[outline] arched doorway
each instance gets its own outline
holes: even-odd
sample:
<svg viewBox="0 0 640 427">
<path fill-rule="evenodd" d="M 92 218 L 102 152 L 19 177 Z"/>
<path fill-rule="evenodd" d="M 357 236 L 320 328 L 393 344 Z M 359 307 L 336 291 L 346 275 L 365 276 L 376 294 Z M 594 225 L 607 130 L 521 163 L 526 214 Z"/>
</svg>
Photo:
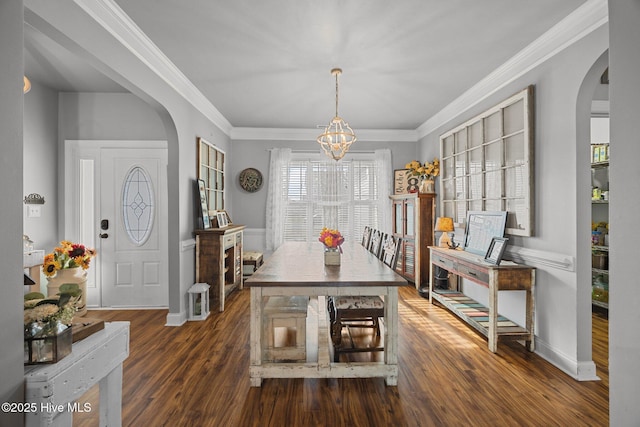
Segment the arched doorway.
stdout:
<svg viewBox="0 0 640 427">
<path fill-rule="evenodd" d="M 592 360 L 593 356 L 592 319 L 592 289 L 591 285 L 592 277 L 591 210 L 592 200 L 590 191 L 592 182 L 590 149 L 592 106 L 596 89 L 600 83 L 601 77 L 607 68 L 609 61 L 607 50 L 595 62 L 585 76 L 581 85 L 576 104 L 576 134 L 577 212 L 588 213 L 577 217 L 577 263 L 577 360 Z"/>
</svg>

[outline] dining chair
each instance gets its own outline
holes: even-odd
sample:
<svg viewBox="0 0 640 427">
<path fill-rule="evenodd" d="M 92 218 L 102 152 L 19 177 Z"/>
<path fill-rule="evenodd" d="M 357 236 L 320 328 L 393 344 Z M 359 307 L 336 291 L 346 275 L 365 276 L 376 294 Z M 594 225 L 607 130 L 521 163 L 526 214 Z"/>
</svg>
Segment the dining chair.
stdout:
<svg viewBox="0 0 640 427">
<path fill-rule="evenodd" d="M 371 235 L 371 240 L 370 245 L 368 249 L 372 253 L 377 257 L 379 257 L 382 241 L 382 236 L 383 238 L 382 232 L 376 229 L 373 229 Z"/>
<path fill-rule="evenodd" d="M 380 337 L 380 331 L 379 318 L 384 317 L 384 302 L 380 296 L 333 296 L 328 298 L 328 308 L 330 320 L 330 333 L 334 348 L 334 362 L 339 362 L 340 354 L 344 353 L 367 352 L 373 352 L 384 351 L 384 347 L 380 345 L 373 347 L 357 347 L 354 342 L 350 328 L 372 328 L 376 331 L 375 336 Z M 349 339 L 348 343 L 343 343 L 342 334 L 343 328 L 346 328 Z"/>
<path fill-rule="evenodd" d="M 372 230 L 370 226 L 365 226 L 361 242 L 362 246 L 368 249 L 370 245 L 371 234 Z"/>
<path fill-rule="evenodd" d="M 328 300 L 328 308 L 330 319 L 330 332 L 334 347 L 334 362 L 338 362 L 341 353 L 384 351 L 384 347 L 379 345 L 375 347 L 367 347 L 361 348 L 355 347 L 349 327 L 366 328 L 373 328 L 376 332 L 376 337 L 380 337 L 380 331 L 379 318 L 384 317 L 384 300 L 378 296 L 330 296 Z M 379 248 L 377 257 L 389 267 L 395 271 L 401 239 L 390 235 L 383 234 L 378 231 L 380 237 Z M 342 330 L 346 327 L 350 342 L 345 345 L 342 341 Z M 385 243 L 384 248 L 382 244 L 383 238 Z M 370 251 L 376 255 L 369 246 Z M 373 230 L 373 236 L 377 230 Z"/>
<path fill-rule="evenodd" d="M 386 237 L 382 245 L 379 258 L 388 266 L 395 271 L 397 265 L 399 252 L 401 245 L 401 238 L 390 235 L 386 235 Z"/>
</svg>

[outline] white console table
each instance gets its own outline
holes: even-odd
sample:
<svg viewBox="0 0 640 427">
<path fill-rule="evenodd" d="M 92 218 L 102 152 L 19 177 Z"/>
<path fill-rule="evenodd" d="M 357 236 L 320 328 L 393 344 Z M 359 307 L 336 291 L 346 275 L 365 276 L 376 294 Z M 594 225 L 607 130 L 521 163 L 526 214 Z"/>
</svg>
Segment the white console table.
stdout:
<svg viewBox="0 0 640 427">
<path fill-rule="evenodd" d="M 105 324 L 105 328 L 73 344 L 71 353 L 56 364 L 25 366 L 25 402 L 34 404 L 36 412 L 27 412 L 25 419 L 27 427 L 46 426 L 72 426 L 73 411 L 88 411 L 97 409 L 86 406 L 84 402 L 78 401 L 84 393 L 99 382 L 99 416 L 100 426 L 122 426 L 122 365 L 129 353 L 129 322 L 111 322 Z"/>
</svg>

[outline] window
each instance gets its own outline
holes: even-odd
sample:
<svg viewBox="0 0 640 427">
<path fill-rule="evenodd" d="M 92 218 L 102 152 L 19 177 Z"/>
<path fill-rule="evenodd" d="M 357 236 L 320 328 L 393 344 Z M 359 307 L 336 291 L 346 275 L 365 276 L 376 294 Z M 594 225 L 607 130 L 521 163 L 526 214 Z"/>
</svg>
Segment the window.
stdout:
<svg viewBox="0 0 640 427">
<path fill-rule="evenodd" d="M 531 236 L 533 232 L 533 95 L 533 85 L 495 106 L 495 107 L 442 135 L 440 139 L 441 163 L 441 215 L 454 218 L 454 222 L 463 224 L 469 211 L 508 211 L 507 223 L 505 232 L 512 235 Z"/>
<path fill-rule="evenodd" d="M 198 179 L 202 179 L 205 183 L 205 188 L 209 212 L 210 216 L 215 210 L 224 210 L 224 158 L 225 154 L 210 143 L 202 138 L 197 138 L 198 152 Z"/>
<path fill-rule="evenodd" d="M 388 194 L 380 194 L 379 176 L 390 172 L 382 171 L 372 155 L 359 155 L 348 160 L 343 159 L 339 162 L 321 159 L 303 159 L 295 155 L 281 171 L 282 197 L 285 204 L 283 229 L 284 235 L 283 241 L 316 241 L 323 227 L 338 228 L 347 240 L 359 240 L 365 226 L 377 228 L 381 227 L 380 203 L 390 203 L 387 199 Z"/>
<path fill-rule="evenodd" d="M 132 243 L 138 246 L 143 245 L 150 236 L 153 226 L 155 206 L 155 196 L 152 185 L 152 181 L 146 170 L 138 165 L 130 170 L 123 184 L 122 195 L 122 203 L 124 226 L 127 235 Z"/>
</svg>

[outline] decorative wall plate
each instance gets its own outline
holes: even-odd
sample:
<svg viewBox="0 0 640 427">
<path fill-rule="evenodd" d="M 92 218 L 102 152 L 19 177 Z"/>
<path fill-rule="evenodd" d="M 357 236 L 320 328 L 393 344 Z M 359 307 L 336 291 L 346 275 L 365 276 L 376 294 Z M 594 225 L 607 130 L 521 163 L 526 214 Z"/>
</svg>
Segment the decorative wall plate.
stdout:
<svg viewBox="0 0 640 427">
<path fill-rule="evenodd" d="M 246 168 L 240 172 L 239 177 L 239 182 L 241 187 L 246 191 L 251 192 L 255 192 L 259 190 L 262 186 L 263 182 L 263 178 L 262 173 L 258 170 L 254 168 Z"/>
</svg>

